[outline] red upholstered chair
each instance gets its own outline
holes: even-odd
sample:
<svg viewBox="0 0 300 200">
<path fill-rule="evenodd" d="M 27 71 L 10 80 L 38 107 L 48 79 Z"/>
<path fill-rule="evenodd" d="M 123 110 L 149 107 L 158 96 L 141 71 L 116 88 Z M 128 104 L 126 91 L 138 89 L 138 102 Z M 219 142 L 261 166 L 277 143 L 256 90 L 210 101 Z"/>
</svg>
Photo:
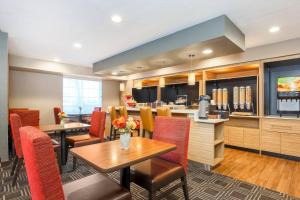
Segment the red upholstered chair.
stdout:
<svg viewBox="0 0 300 200">
<path fill-rule="evenodd" d="M 55 124 L 60 124 L 60 119 L 58 115 L 61 111 L 61 108 L 59 107 L 54 107 L 53 112 L 54 110 L 54 114 Z"/>
<path fill-rule="evenodd" d="M 16 182 L 20 169 L 23 163 L 23 154 L 21 146 L 20 135 L 19 130 L 22 126 L 21 120 L 19 116 L 16 114 L 10 114 L 10 121 L 12 137 L 13 138 L 16 155 L 14 159 L 11 173 L 11 177 L 12 175 L 13 177 L 12 185 L 14 186 Z"/>
<path fill-rule="evenodd" d="M 94 111 L 101 111 L 101 107 L 94 107 Z"/>
<path fill-rule="evenodd" d="M 39 115 L 39 113 L 40 115 L 39 110 L 14 110 L 15 111 L 12 113 L 18 114 L 20 116 L 21 120 L 23 126 L 39 126 L 39 120 L 40 120 Z"/>
<path fill-rule="evenodd" d="M 155 118 L 153 138 L 155 140 L 163 141 L 169 143 L 176 144 L 176 150 L 165 154 L 157 158 L 152 159 L 138 164 L 131 167 L 131 173 L 132 181 L 137 184 L 149 191 L 149 199 L 155 198 L 160 199 L 169 192 L 171 192 L 178 187 L 182 186 L 184 193 L 185 199 L 188 199 L 188 193 L 186 177 L 187 171 L 187 160 L 188 146 L 190 126 L 190 119 L 186 118 L 166 117 L 159 116 Z M 181 178 L 181 183 L 173 186 L 165 192 L 156 197 L 156 191 L 174 181 Z"/>
<path fill-rule="evenodd" d="M 104 112 L 95 111 L 92 113 L 91 120 L 91 126 L 88 134 L 72 136 L 70 136 L 66 138 L 66 142 L 72 147 L 76 147 L 93 144 L 103 142 L 104 140 L 105 127 L 106 113 Z M 76 169 L 76 166 L 77 160 L 74 156 L 73 158 L 73 169 Z"/>
<path fill-rule="evenodd" d="M 16 151 L 16 156 L 14 159 L 11 174 L 13 177 L 12 185 L 14 186 L 16 182 L 20 169 L 23 163 L 23 154 L 21 146 L 20 135 L 19 129 L 23 126 L 22 125 L 21 119 L 18 114 L 12 113 L 14 114 L 10 114 L 10 120 L 12 137 L 14 142 L 14 146 Z M 56 144 L 53 144 L 52 148 L 54 148 L 57 154 L 59 164 L 60 162 L 60 145 Z"/>
<path fill-rule="evenodd" d="M 50 138 L 47 134 L 33 127 L 24 127 L 20 129 L 22 147 L 24 155 L 25 166 L 29 183 L 32 200 L 76 200 L 87 199 L 85 200 L 94 199 L 92 200 L 101 199 L 113 199 L 124 200 L 131 199 L 131 196 L 129 192 L 121 187 L 115 182 L 106 176 L 101 174 L 96 174 L 70 183 L 63 186 L 61 182 L 61 179 L 56 162 Z"/>
</svg>

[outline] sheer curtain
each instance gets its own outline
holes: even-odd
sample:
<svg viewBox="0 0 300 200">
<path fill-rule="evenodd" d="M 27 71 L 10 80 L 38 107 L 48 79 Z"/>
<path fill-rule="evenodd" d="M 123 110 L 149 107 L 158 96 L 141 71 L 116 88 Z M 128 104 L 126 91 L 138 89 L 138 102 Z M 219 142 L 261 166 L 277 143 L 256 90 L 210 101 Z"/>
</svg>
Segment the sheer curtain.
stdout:
<svg viewBox="0 0 300 200">
<path fill-rule="evenodd" d="M 89 114 L 93 112 L 94 107 L 101 107 L 102 105 L 102 81 L 83 80 L 68 78 L 64 78 L 63 81 L 63 111 L 67 113 L 68 114 L 79 114 L 80 112 L 83 114 Z"/>
</svg>

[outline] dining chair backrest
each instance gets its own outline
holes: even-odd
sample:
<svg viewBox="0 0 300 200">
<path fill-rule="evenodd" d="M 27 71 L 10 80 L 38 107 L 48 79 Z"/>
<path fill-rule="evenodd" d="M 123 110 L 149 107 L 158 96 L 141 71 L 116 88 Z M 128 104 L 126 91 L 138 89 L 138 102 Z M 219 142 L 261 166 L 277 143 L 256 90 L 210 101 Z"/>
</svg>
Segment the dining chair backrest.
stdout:
<svg viewBox="0 0 300 200">
<path fill-rule="evenodd" d="M 91 120 L 91 126 L 89 130 L 89 134 L 95 137 L 97 137 L 101 139 L 101 142 L 105 141 L 104 140 L 105 127 L 106 119 L 106 114 L 105 112 L 95 111 L 92 113 Z"/>
<path fill-rule="evenodd" d="M 171 117 L 159 116 L 155 118 L 155 126 L 153 135 L 153 139 L 169 143 L 175 144 L 176 146 L 176 150 L 170 152 L 162 155 L 159 157 L 166 160 L 172 162 L 179 164 L 183 166 L 185 170 L 186 173 L 187 171 L 187 167 L 188 161 L 187 157 L 188 151 L 188 146 L 190 127 L 190 118 Z"/>
<path fill-rule="evenodd" d="M 171 117 L 171 111 L 169 107 L 159 107 L 155 110 L 157 110 L 157 116 L 166 116 Z"/>
<path fill-rule="evenodd" d="M 154 127 L 154 123 L 152 111 L 150 107 L 143 107 L 141 108 L 140 109 L 140 115 L 142 123 L 143 129 L 150 132 L 153 132 Z"/>
<path fill-rule="evenodd" d="M 61 108 L 59 107 L 55 107 L 53 108 L 54 114 L 55 124 L 60 124 L 60 120 L 61 121 L 58 115 L 61 111 Z"/>
<path fill-rule="evenodd" d="M 128 117 L 127 109 L 126 106 L 120 106 L 119 108 L 120 116 L 124 116 L 122 117 L 126 118 Z"/>
<path fill-rule="evenodd" d="M 20 134 L 19 130 L 22 126 L 21 120 L 19 115 L 14 113 L 12 114 L 10 114 L 10 121 L 12 137 L 14 142 L 14 148 L 15 146 L 16 155 L 19 157 L 17 158 L 22 158 L 23 156 L 21 144 L 20 138 Z"/>
<path fill-rule="evenodd" d="M 115 106 L 111 106 L 110 110 L 109 108 L 111 122 L 112 122 L 117 118 L 117 114 L 116 111 Z"/>
<path fill-rule="evenodd" d="M 30 188 L 31 196 L 32 200 L 64 200 L 64 194 L 62 186 L 61 179 L 54 152 L 50 137 L 46 134 L 38 129 L 34 127 L 27 126 L 20 129 L 21 141 L 24 157 L 26 171 Z"/>
<path fill-rule="evenodd" d="M 22 124 L 22 126 L 39 126 L 39 119 L 40 121 L 39 114 L 39 110 L 15 110 L 14 113 L 18 114 L 20 117 Z"/>
<path fill-rule="evenodd" d="M 27 108 L 9 108 L 8 116 L 9 126 L 10 124 L 10 119 L 9 121 L 10 117 L 10 114 L 12 114 L 16 112 L 16 111 L 25 110 L 30 110 Z"/>
<path fill-rule="evenodd" d="M 101 111 L 101 107 L 94 107 L 94 111 Z"/>
</svg>

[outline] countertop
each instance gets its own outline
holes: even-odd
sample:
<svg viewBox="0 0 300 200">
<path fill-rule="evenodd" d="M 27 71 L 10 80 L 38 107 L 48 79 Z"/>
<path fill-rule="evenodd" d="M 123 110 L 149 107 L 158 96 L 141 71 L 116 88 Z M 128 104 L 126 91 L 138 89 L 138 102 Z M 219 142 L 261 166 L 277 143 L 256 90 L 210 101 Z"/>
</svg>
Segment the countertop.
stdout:
<svg viewBox="0 0 300 200">
<path fill-rule="evenodd" d="M 194 121 L 197 122 L 202 123 L 215 124 L 222 123 L 229 120 L 230 119 L 202 119 L 194 118 Z"/>
<path fill-rule="evenodd" d="M 179 110 L 171 109 L 171 113 L 184 114 L 193 114 L 197 113 L 198 110 L 190 109 L 185 109 Z M 140 110 L 140 108 L 137 108 L 127 107 L 127 111 L 135 111 L 139 112 Z M 151 112 L 156 112 L 156 109 L 152 109 L 154 108 L 150 109 L 153 111 Z M 116 108 L 117 110 L 119 109 L 117 108 Z"/>
</svg>

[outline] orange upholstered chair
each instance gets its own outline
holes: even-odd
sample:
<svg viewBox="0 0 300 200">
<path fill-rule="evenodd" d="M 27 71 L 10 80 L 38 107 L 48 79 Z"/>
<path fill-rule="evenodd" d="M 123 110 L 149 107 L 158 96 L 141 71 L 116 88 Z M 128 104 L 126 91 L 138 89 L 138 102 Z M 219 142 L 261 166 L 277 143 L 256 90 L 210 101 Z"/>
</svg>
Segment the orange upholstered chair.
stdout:
<svg viewBox="0 0 300 200">
<path fill-rule="evenodd" d="M 10 120 L 12 137 L 14 142 L 14 146 L 16 151 L 16 157 L 14 158 L 13 165 L 11 173 L 11 177 L 12 175 L 13 177 L 12 185 L 15 185 L 19 172 L 20 169 L 23 163 L 23 154 L 21 146 L 20 135 L 19 129 L 23 126 L 22 125 L 21 119 L 18 114 L 12 113 L 14 114 L 10 114 Z M 60 164 L 60 146 L 56 144 L 51 148 L 54 148 L 56 151 L 58 155 L 58 160 Z"/>
<path fill-rule="evenodd" d="M 21 140 L 25 164 L 32 200 L 64 200 L 101 199 L 130 200 L 131 198 L 130 192 L 123 188 L 113 180 L 104 175 L 98 173 L 64 185 L 61 182 L 61 177 L 58 170 L 50 138 L 47 134 L 33 127 L 24 127 L 20 129 L 21 135 Z"/>
<path fill-rule="evenodd" d="M 156 191 L 160 190 L 161 188 L 178 179 L 182 179 L 180 185 L 173 186 L 166 191 L 166 193 L 171 192 L 176 188 L 181 185 L 183 189 L 184 193 L 185 199 L 188 199 L 188 193 L 186 177 L 187 171 L 187 161 L 188 146 L 190 126 L 190 118 L 164 117 L 155 117 L 155 126 L 153 135 L 153 139 L 169 143 L 175 144 L 177 149 L 168 153 L 164 154 L 157 158 L 151 159 L 135 165 L 131 167 L 131 177 L 133 182 L 149 191 L 149 199 L 161 199 L 166 194 L 161 194 L 156 197 Z"/>
<path fill-rule="evenodd" d="M 166 116 L 171 117 L 172 116 L 171 111 L 169 107 L 159 107 L 155 110 L 157 110 L 157 116 Z"/>
<path fill-rule="evenodd" d="M 143 130 L 142 131 L 142 137 L 145 137 L 145 133 L 148 132 L 151 139 L 152 137 L 152 136 L 154 128 L 154 123 L 152 111 L 150 107 L 144 107 L 140 108 L 140 115 L 142 123 Z"/>
<path fill-rule="evenodd" d="M 116 118 L 117 120 L 117 114 L 115 106 L 111 106 L 109 110 L 111 123 L 110 130 L 110 140 L 115 139 L 116 139 L 116 130 L 115 130 L 113 125 L 112 123 Z"/>
<path fill-rule="evenodd" d="M 60 120 L 61 121 L 58 115 L 61 111 L 61 108 L 59 107 L 55 107 L 53 108 L 54 114 L 55 124 L 60 124 Z"/>
<path fill-rule="evenodd" d="M 103 142 L 104 140 L 105 127 L 106 117 L 106 113 L 104 112 L 95 111 L 92 113 L 91 120 L 91 126 L 88 134 L 72 136 L 66 137 L 66 142 L 72 147 L 76 147 L 88 145 Z M 76 169 L 77 158 L 73 157 L 73 168 Z"/>
<path fill-rule="evenodd" d="M 123 116 L 125 118 L 129 117 L 128 116 L 127 110 L 125 106 L 120 106 L 119 108 L 120 116 Z"/>
</svg>

